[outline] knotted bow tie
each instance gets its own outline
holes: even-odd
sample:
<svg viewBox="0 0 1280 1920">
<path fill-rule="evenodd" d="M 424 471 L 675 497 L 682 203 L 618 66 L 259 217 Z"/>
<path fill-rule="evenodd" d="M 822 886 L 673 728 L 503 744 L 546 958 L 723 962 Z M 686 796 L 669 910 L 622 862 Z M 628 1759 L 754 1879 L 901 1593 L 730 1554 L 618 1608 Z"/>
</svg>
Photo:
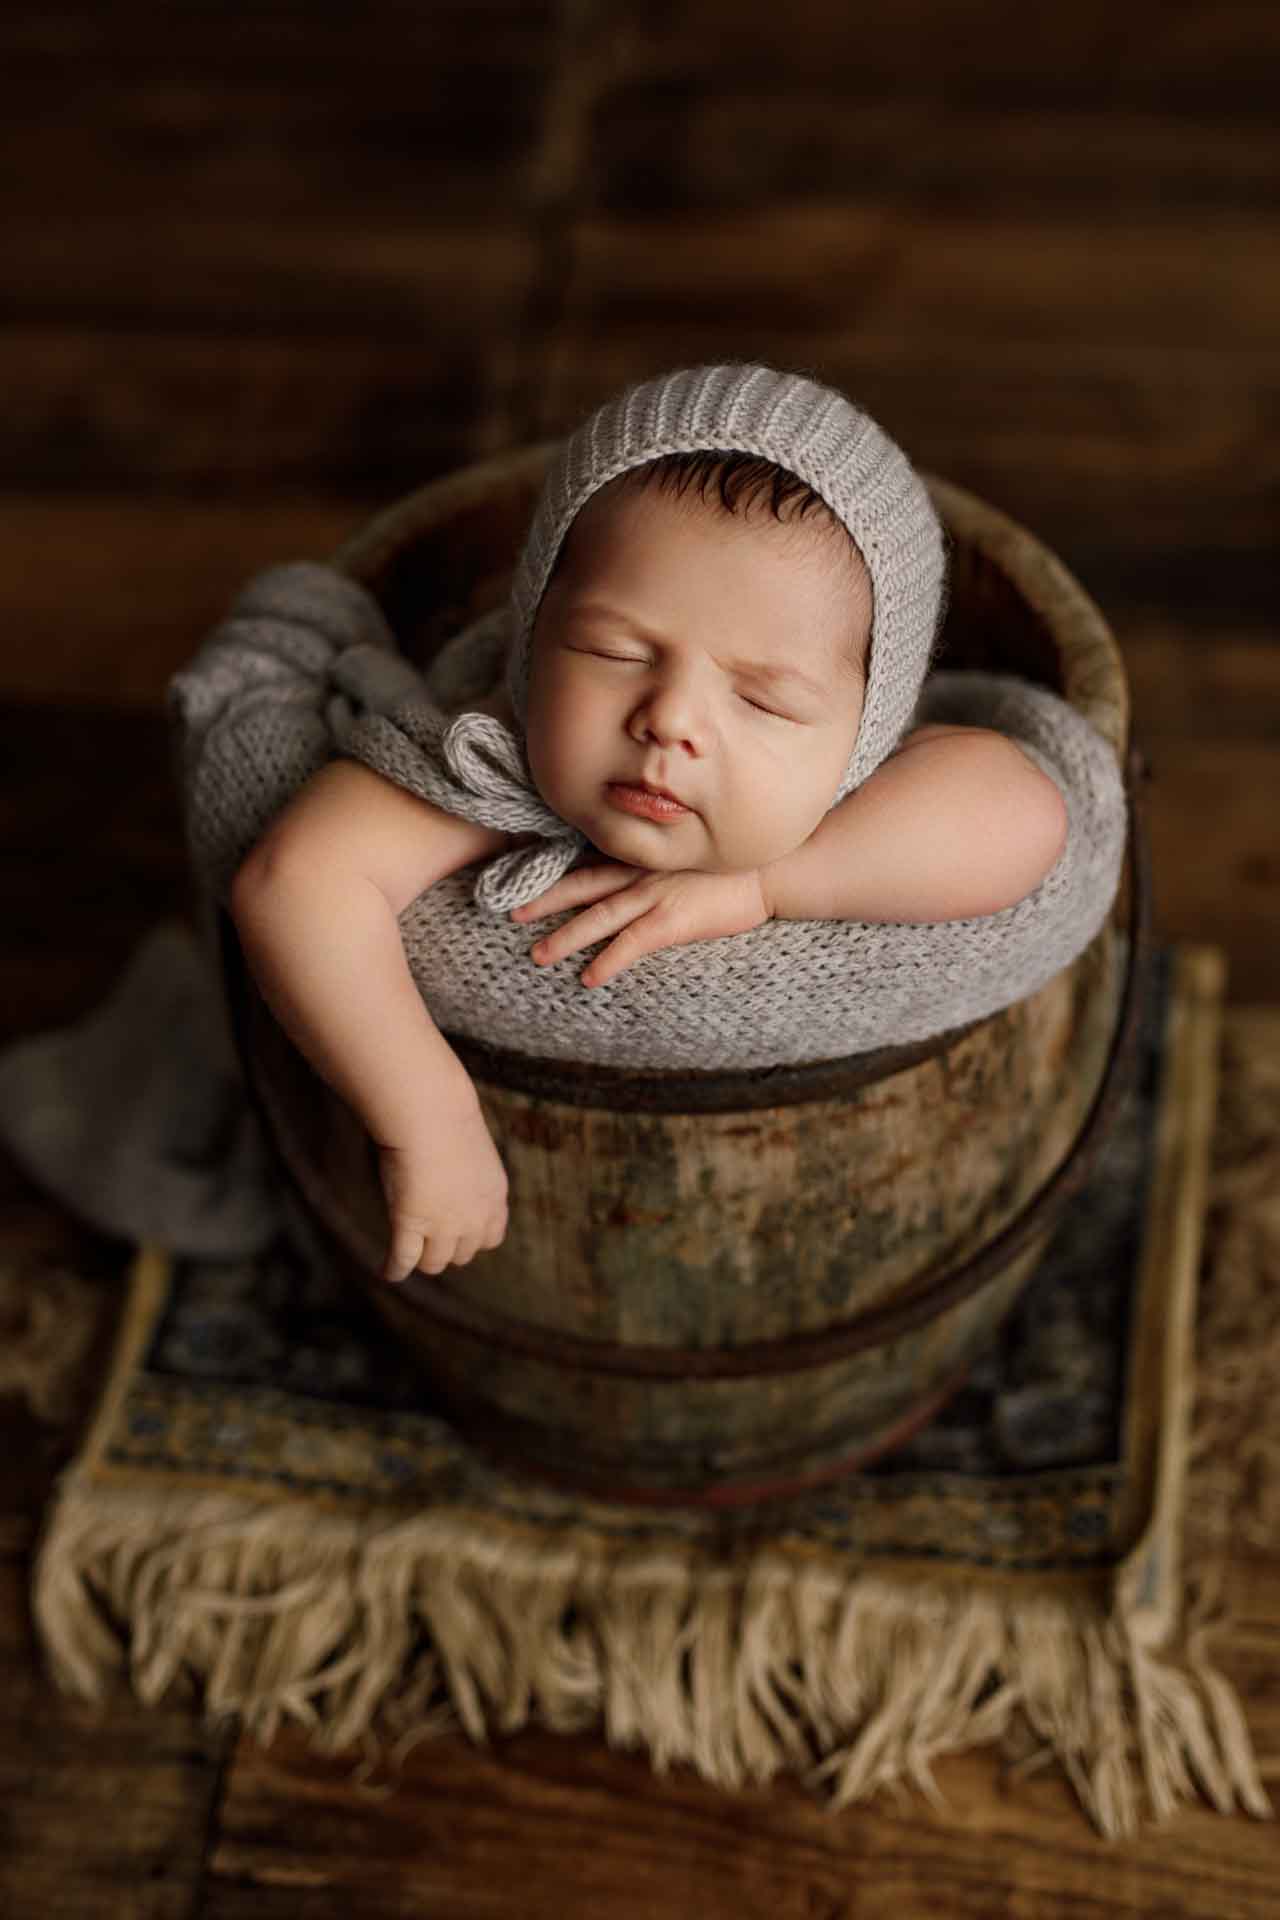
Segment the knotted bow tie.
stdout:
<svg viewBox="0 0 1280 1920">
<path fill-rule="evenodd" d="M 590 842 L 548 807 L 535 788 L 520 739 L 494 715 L 465 711 L 449 721 L 430 700 L 418 673 L 403 657 L 367 643 L 347 647 L 332 661 L 327 718 L 337 746 L 452 814 L 507 833 L 538 835 L 536 843 L 508 850 L 483 864 L 472 895 L 478 905 L 497 916 L 537 898 L 569 870 Z"/>
</svg>

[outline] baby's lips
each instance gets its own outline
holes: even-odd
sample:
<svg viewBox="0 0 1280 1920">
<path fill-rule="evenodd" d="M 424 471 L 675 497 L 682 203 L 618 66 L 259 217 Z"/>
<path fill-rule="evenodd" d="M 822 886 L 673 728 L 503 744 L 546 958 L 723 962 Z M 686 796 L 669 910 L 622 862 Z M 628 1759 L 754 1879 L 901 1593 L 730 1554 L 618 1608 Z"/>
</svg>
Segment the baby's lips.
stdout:
<svg viewBox="0 0 1280 1920">
<path fill-rule="evenodd" d="M 647 786 L 645 782 L 634 780 L 615 780 L 607 784 L 612 787 L 626 788 L 632 791 L 650 793 L 656 798 L 671 801 L 686 811 L 695 812 L 696 810 L 689 801 L 664 789 Z"/>
</svg>

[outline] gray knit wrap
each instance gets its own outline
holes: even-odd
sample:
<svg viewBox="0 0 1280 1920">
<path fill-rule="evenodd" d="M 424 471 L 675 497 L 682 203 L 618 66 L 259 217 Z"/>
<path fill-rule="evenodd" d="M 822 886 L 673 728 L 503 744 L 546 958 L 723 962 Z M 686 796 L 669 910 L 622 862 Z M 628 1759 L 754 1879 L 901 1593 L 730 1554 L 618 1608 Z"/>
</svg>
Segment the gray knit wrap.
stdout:
<svg viewBox="0 0 1280 1920">
<path fill-rule="evenodd" d="M 753 365 L 688 369 L 635 387 L 598 411 L 558 451 L 540 498 L 507 604 L 446 644 L 424 677 L 401 656 L 376 602 L 360 585 L 331 568 L 305 563 L 269 569 L 251 582 L 187 671 L 172 682 L 191 856 L 210 889 L 224 901 L 237 865 L 291 795 L 334 753 L 346 754 L 443 810 L 533 842 L 437 882 L 399 920 L 410 968 L 443 1029 L 544 1056 L 648 1068 L 735 1069 L 820 1059 L 918 1039 L 984 1016 L 1037 989 L 1078 954 L 1103 925 L 1118 883 L 1126 825 L 1123 788 L 1114 752 L 1082 716 L 1050 693 L 1006 676 L 926 672 L 943 605 L 945 539 L 926 490 L 899 449 L 865 413 L 814 380 Z M 1069 816 L 1068 847 L 1043 883 L 1015 907 L 981 918 L 928 925 L 774 921 L 748 933 L 648 955 L 599 990 L 580 986 L 586 953 L 537 969 L 528 956 L 535 930 L 511 922 L 507 910 L 541 894 L 589 849 L 585 837 L 548 808 L 533 784 L 523 738 L 532 627 L 558 552 L 578 512 L 602 485 L 664 454 L 711 450 L 763 456 L 807 482 L 850 533 L 870 574 L 873 602 L 867 684 L 859 730 L 833 806 L 876 770 L 912 724 L 935 720 L 989 727 L 1011 736 L 1063 791 Z M 505 677 L 518 727 L 469 709 Z"/>
<path fill-rule="evenodd" d="M 523 1053 L 637 1069 L 738 1070 L 833 1058 L 873 1047 L 911 1043 L 994 1012 L 1041 987 L 1095 938 L 1114 899 L 1123 857 L 1126 815 L 1123 785 L 1113 749 L 1083 715 L 1044 688 L 1005 675 L 934 671 L 926 682 L 913 720 L 989 727 L 1013 739 L 1062 790 L 1068 811 L 1068 843 L 1055 867 L 1024 900 L 989 916 L 931 924 L 775 920 L 745 933 L 648 954 L 601 989 L 583 989 L 579 979 L 591 949 L 538 969 L 528 951 L 550 922 L 528 927 L 477 909 L 471 870 L 449 874 L 404 909 L 399 924 L 410 971 L 440 1028 Z M 236 868 L 276 815 L 314 772 L 358 737 L 364 762 L 436 805 L 451 776 L 440 758 L 453 703 L 483 697 L 502 676 L 508 655 L 505 613 L 483 621 L 444 649 L 425 683 L 401 656 L 374 599 L 330 567 L 305 562 L 272 568 L 252 579 L 171 690 L 191 859 L 208 892 L 225 903 Z M 482 804 L 489 823 L 503 828 L 502 778 Z"/>
<path fill-rule="evenodd" d="M 891 753 L 910 723 L 940 621 L 945 571 L 945 538 L 928 493 L 903 453 L 873 420 L 836 391 L 804 376 L 747 364 L 691 368 L 641 383 L 600 408 L 564 443 L 550 469 L 515 574 L 508 613 L 507 683 L 519 734 L 489 715 L 464 714 L 429 744 L 440 783 L 422 793 L 452 813 L 518 834 L 538 834 L 535 845 L 505 852 L 483 866 L 475 883 L 476 902 L 498 914 L 536 898 L 573 866 L 589 845 L 584 835 L 545 806 L 529 771 L 524 732 L 533 624 L 556 558 L 576 516 L 601 487 L 662 455 L 709 450 L 763 456 L 812 486 L 857 544 L 870 576 L 873 606 L 867 684 L 857 738 L 831 807 L 841 801 Z M 343 749 L 381 771 L 403 757 L 394 738 L 396 718 L 352 730 Z M 413 744 L 425 744 L 428 730 L 419 720 Z"/>
</svg>

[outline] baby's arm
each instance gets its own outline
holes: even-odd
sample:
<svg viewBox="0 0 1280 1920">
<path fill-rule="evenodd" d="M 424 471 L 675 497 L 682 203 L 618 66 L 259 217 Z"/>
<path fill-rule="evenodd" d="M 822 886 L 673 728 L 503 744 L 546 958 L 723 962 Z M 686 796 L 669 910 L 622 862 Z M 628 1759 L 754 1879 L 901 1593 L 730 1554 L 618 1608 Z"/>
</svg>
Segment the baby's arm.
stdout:
<svg viewBox="0 0 1280 1920">
<path fill-rule="evenodd" d="M 792 919 L 850 919 L 868 922 L 934 922 L 983 916 L 1013 905 L 1030 893 L 1054 866 L 1067 844 L 1067 809 L 1058 788 L 1013 741 L 990 729 L 932 724 L 915 730 L 875 773 L 827 815 L 798 849 L 761 871 L 762 887 L 774 917 Z"/>
<path fill-rule="evenodd" d="M 410 901 L 444 875 L 509 845 L 508 836 L 442 812 L 354 762 L 340 759 L 313 776 L 238 868 L 229 902 L 248 964 L 275 1016 L 310 1062 L 356 1112 L 379 1149 L 391 1229 L 383 1278 L 399 1281 L 417 1266 L 435 1274 L 501 1242 L 507 1223 L 507 1179 L 468 1074 L 431 1019 L 407 966 L 396 918 Z"/>
</svg>

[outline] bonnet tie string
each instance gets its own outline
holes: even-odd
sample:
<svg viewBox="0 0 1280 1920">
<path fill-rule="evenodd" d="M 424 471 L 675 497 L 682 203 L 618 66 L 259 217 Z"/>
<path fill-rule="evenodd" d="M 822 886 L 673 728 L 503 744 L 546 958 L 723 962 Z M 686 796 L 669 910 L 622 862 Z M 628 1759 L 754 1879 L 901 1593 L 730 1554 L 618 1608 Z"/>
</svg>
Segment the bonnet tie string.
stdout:
<svg viewBox="0 0 1280 1920">
<path fill-rule="evenodd" d="M 345 648 L 330 664 L 327 718 L 334 744 L 342 751 L 395 779 L 444 811 L 506 833 L 537 835 L 534 844 L 510 849 L 483 864 L 472 892 L 476 904 L 496 916 L 534 899 L 567 873 L 590 842 L 546 805 L 534 785 L 520 740 L 494 715 L 466 711 L 449 720 L 432 703 L 416 670 L 401 656 L 367 643 Z"/>
<path fill-rule="evenodd" d="M 485 863 L 477 879 L 473 897 L 478 905 L 499 915 L 534 899 L 567 873 L 588 844 L 586 836 L 555 814 L 540 797 L 530 777 L 521 745 L 509 728 L 494 716 L 470 712 L 457 715 L 443 735 L 443 758 L 453 778 L 460 809 L 465 796 L 476 810 L 469 817 L 480 817 L 480 803 L 490 817 L 483 822 L 513 833 L 536 833 L 538 841 L 526 847 L 513 848 Z"/>
</svg>

